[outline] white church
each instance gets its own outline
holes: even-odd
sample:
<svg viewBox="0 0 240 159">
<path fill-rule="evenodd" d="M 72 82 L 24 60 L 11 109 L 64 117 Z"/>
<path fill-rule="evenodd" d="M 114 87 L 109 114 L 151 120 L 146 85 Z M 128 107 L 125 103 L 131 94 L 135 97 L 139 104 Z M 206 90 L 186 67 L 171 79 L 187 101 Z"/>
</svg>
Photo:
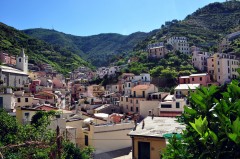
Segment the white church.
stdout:
<svg viewBox="0 0 240 159">
<path fill-rule="evenodd" d="M 16 68 L 6 66 L 2 65 L 0 67 L 0 79 L 1 79 L 3 83 L 2 86 L 11 87 L 20 88 L 24 87 L 24 85 L 28 83 L 28 56 L 26 56 L 23 49 L 19 56 L 17 56 L 16 61 Z"/>
</svg>

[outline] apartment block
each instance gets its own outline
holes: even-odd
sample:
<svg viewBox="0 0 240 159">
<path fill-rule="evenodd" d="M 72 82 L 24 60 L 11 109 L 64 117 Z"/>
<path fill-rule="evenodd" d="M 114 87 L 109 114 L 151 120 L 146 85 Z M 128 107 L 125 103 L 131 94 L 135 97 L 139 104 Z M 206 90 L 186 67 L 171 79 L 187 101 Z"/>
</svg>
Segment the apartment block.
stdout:
<svg viewBox="0 0 240 159">
<path fill-rule="evenodd" d="M 192 61 L 193 67 L 194 67 L 201 71 L 207 71 L 207 57 L 208 59 L 211 55 L 212 57 L 212 53 L 198 51 L 194 51 L 192 57 Z"/>
<path fill-rule="evenodd" d="M 167 40 L 167 44 L 168 44 L 172 45 L 175 51 L 180 51 L 181 53 L 188 54 L 190 53 L 190 50 L 188 42 L 186 37 L 172 37 L 168 39 Z"/>
<path fill-rule="evenodd" d="M 166 46 L 158 46 L 160 47 L 156 47 L 150 48 L 148 50 L 148 57 L 151 58 L 163 58 L 168 52 L 168 50 L 164 47 Z"/>
<path fill-rule="evenodd" d="M 233 79 L 236 79 L 237 76 L 239 76 L 237 70 L 239 67 L 239 59 L 236 58 L 236 56 L 222 53 L 216 53 L 207 59 L 208 69 L 208 73 L 213 76 L 214 81 L 221 83 L 219 84 L 224 84 L 229 82 Z"/>
</svg>

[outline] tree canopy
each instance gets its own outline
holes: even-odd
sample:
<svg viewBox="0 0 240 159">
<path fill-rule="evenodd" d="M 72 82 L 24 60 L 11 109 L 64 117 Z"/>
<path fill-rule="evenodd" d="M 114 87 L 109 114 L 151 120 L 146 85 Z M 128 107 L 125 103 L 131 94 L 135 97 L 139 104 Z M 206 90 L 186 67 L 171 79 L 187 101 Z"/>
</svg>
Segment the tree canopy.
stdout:
<svg viewBox="0 0 240 159">
<path fill-rule="evenodd" d="M 226 159 L 229 158 L 240 158 L 240 91 L 239 82 L 233 80 L 229 85 L 220 87 L 214 86 L 208 87 L 202 87 L 195 92 L 191 94 L 189 98 L 190 106 L 184 106 L 184 112 L 179 121 L 186 125 L 186 129 L 183 133 L 183 137 L 181 140 L 173 139 L 170 140 L 170 144 L 168 145 L 166 150 L 163 154 L 163 158 L 167 159 L 180 158 L 213 158 L 217 159 L 222 158 Z M 184 157 L 181 153 L 186 151 Z"/>
</svg>

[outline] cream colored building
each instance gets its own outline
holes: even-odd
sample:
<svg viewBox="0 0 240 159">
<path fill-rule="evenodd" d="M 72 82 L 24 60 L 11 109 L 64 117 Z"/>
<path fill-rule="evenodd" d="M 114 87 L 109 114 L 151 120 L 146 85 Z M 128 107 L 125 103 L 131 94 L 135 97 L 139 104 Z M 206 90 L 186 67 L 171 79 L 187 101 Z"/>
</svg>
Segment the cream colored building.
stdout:
<svg viewBox="0 0 240 159">
<path fill-rule="evenodd" d="M 159 113 L 158 116 L 165 117 L 173 117 L 181 115 L 184 110 L 184 106 L 187 105 L 187 99 L 185 98 L 177 98 L 173 95 L 168 95 L 163 101 L 159 103 L 158 112 Z"/>
<path fill-rule="evenodd" d="M 148 84 L 150 85 L 138 85 L 132 88 L 131 91 L 131 95 L 129 96 L 123 96 L 120 98 L 120 102 L 119 104 L 122 109 L 123 112 L 139 112 L 140 101 L 146 101 L 148 99 L 149 95 L 149 94 L 158 92 L 158 88 L 154 85 L 152 84 Z"/>
<path fill-rule="evenodd" d="M 178 51 L 185 54 L 189 54 L 190 52 L 189 43 L 188 45 L 187 38 L 185 37 L 172 37 L 168 39 L 167 40 L 167 44 L 171 44 L 176 52 L 177 51 Z"/>
<path fill-rule="evenodd" d="M 158 92 L 156 93 L 151 93 L 148 95 L 148 99 L 145 101 L 140 101 L 139 110 L 139 114 L 140 116 L 145 118 L 146 117 L 149 115 L 155 114 L 154 115 L 154 116 L 158 116 L 159 112 L 159 103 L 168 95 L 170 94 L 166 92 Z"/>
<path fill-rule="evenodd" d="M 214 80 L 215 81 L 221 83 L 219 84 L 224 84 L 229 82 L 233 79 L 236 79 L 239 74 L 238 75 L 237 70 L 239 67 L 239 61 L 240 60 L 236 59 L 236 56 L 227 54 L 220 53 L 216 53 L 207 59 L 208 67 L 208 73 L 212 75 Z"/>
<path fill-rule="evenodd" d="M 131 140 L 129 136 L 126 135 L 134 128 L 134 123 L 132 122 L 121 122 L 123 123 L 113 124 L 105 124 L 91 125 L 91 124 L 87 127 L 83 128 L 83 135 L 81 139 L 82 144 L 86 146 L 91 146 L 95 148 L 95 154 L 98 154 L 108 152 L 125 148 L 130 147 L 131 147 Z"/>
<path fill-rule="evenodd" d="M 7 89 L 5 93 L 1 93 L 0 96 L 0 108 L 3 109 L 4 109 L 9 112 L 13 112 L 13 111 L 15 108 L 15 103 L 16 105 L 15 101 L 15 97 L 13 91 L 12 93 L 12 89 L 8 88 Z"/>
<path fill-rule="evenodd" d="M 27 106 L 31 107 L 34 103 L 34 96 L 28 93 L 24 93 L 23 91 L 16 91 L 14 92 L 15 96 L 16 107 L 20 107 Z"/>
<path fill-rule="evenodd" d="M 168 52 L 168 50 L 164 47 L 166 46 L 158 46 L 160 47 L 156 47 L 150 48 L 148 50 L 148 57 L 153 58 L 163 58 Z"/>
<path fill-rule="evenodd" d="M 184 98 L 189 95 L 190 92 L 189 91 L 195 92 L 194 91 L 201 86 L 199 85 L 201 84 L 179 84 L 174 90 L 174 94 L 176 98 Z"/>
<path fill-rule="evenodd" d="M 192 57 L 192 63 L 194 67 L 201 71 L 206 71 L 207 69 L 207 58 L 209 58 L 212 54 L 207 52 L 195 51 L 194 50 Z"/>
</svg>

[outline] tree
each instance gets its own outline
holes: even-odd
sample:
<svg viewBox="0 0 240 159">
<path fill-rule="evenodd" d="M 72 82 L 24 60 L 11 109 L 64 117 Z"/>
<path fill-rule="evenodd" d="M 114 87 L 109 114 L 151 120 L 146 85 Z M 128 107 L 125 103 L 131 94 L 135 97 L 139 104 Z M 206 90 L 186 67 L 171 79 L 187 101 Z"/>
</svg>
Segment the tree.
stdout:
<svg viewBox="0 0 240 159">
<path fill-rule="evenodd" d="M 191 93 L 189 98 L 190 106 L 184 106 L 184 112 L 179 121 L 184 123 L 186 125 L 186 129 L 183 134 L 182 147 L 182 151 L 186 151 L 189 153 L 184 157 L 189 158 L 213 158 L 217 159 L 221 158 L 225 159 L 230 158 L 240 158 L 240 91 L 239 82 L 233 80 L 229 85 L 220 87 L 214 86 L 208 87 L 203 87 L 199 89 L 194 93 Z M 171 158 L 169 152 L 175 153 L 176 156 L 177 149 L 172 144 L 166 148 L 166 152 L 162 154 L 166 159 Z"/>
<path fill-rule="evenodd" d="M 84 148 L 82 151 L 74 145 L 68 141 L 64 140 L 60 133 L 58 135 L 53 131 L 48 129 L 47 127 L 49 123 L 48 118 L 54 112 L 49 112 L 39 113 L 34 117 L 35 122 L 31 123 L 33 124 L 21 125 L 19 124 L 14 117 L 10 116 L 7 112 L 1 109 L 0 112 L 0 124 L 1 122 L 0 131 L 0 158 L 11 159 L 21 159 L 25 158 L 38 159 L 68 159 L 68 156 L 73 156 L 72 159 L 85 159 L 90 158 L 93 151 L 90 147 L 87 152 Z M 62 156 L 57 155 L 56 152 L 61 152 Z M 57 142 L 60 138 L 62 139 L 61 142 Z M 59 143 L 61 144 L 59 147 Z"/>
<path fill-rule="evenodd" d="M 156 66 L 158 67 L 154 67 L 154 68 L 150 70 L 150 75 L 153 77 L 159 77 L 161 73 L 161 71 L 165 68 L 162 66 Z"/>
</svg>

